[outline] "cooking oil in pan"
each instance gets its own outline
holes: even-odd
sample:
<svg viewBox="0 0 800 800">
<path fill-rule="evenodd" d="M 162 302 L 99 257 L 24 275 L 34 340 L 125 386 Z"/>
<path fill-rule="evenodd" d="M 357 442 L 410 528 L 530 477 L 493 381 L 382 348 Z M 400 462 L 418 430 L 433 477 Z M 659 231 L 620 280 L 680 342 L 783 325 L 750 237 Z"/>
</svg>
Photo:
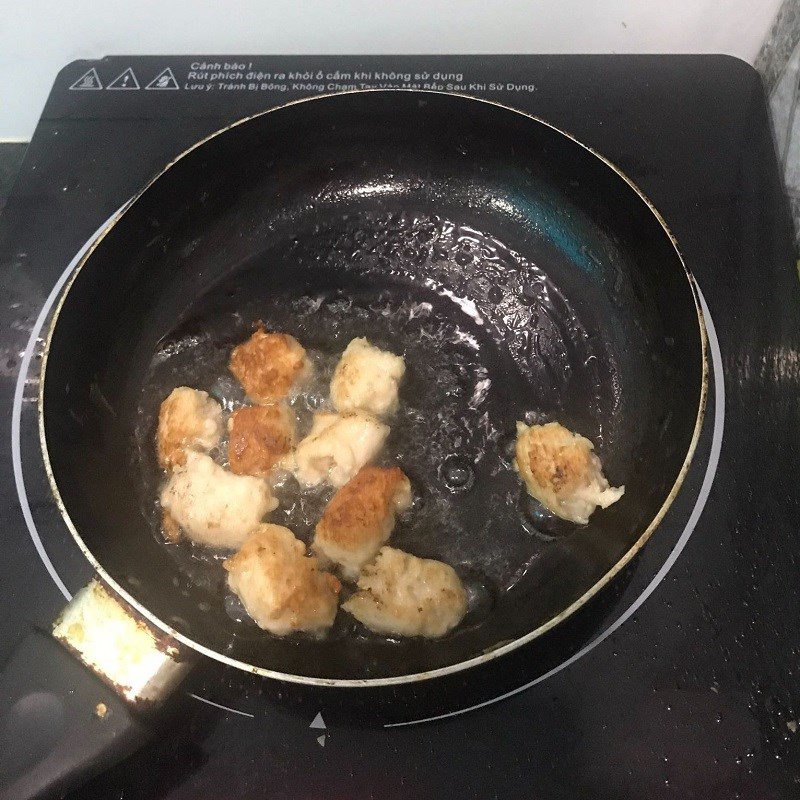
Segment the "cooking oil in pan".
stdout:
<svg viewBox="0 0 800 800">
<path fill-rule="evenodd" d="M 202 312 L 176 328 L 153 359 L 142 393 L 136 436 L 144 489 L 142 504 L 157 537 L 161 538 L 157 500 L 161 477 L 154 459 L 154 436 L 159 404 L 174 387 L 184 385 L 206 390 L 229 412 L 246 402 L 240 386 L 226 368 L 231 348 L 249 336 L 255 323 L 294 335 L 306 348 L 314 366 L 314 380 L 292 402 L 301 438 L 309 429 L 314 411 L 328 408 L 329 381 L 338 358 L 352 337 L 364 336 L 377 346 L 404 356 L 407 370 L 400 392 L 400 409 L 390 421 L 391 434 L 377 463 L 399 465 L 411 479 L 415 497 L 411 511 L 401 517 L 389 544 L 412 553 L 450 563 L 464 579 L 471 608 L 465 624 L 477 622 L 536 569 L 537 558 L 552 540 L 573 530 L 541 509 L 522 490 L 512 465 L 515 422 L 558 419 L 592 438 L 603 453 L 603 423 L 614 416 L 613 382 L 598 381 L 598 362 L 613 373 L 613 364 L 585 331 L 574 310 L 541 269 L 488 235 L 443 219 L 397 214 L 383 217 L 350 219 L 281 244 L 213 292 L 225 301 L 207 303 Z M 325 488 L 302 491 L 293 477 L 283 474 L 274 487 L 281 506 L 269 517 L 308 543 L 332 490 Z M 219 595 L 232 619 L 245 620 L 241 606 L 226 590 L 220 556 L 183 542 L 166 546 L 182 571 L 194 582 Z M 283 266 L 287 275 L 322 275 L 321 281 L 280 283 Z M 353 635 L 353 625 L 340 614 L 331 635 Z M 227 467 L 227 444 L 224 440 L 212 456 Z M 255 275 L 269 275 L 258 293 Z"/>
</svg>

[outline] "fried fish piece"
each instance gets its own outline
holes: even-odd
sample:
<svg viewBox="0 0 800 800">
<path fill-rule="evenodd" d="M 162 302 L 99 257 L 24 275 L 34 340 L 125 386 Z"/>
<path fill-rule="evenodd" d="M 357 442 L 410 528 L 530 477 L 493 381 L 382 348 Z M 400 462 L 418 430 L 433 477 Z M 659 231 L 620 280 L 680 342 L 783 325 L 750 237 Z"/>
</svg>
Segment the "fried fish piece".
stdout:
<svg viewBox="0 0 800 800">
<path fill-rule="evenodd" d="M 419 558 L 385 545 L 380 550 L 376 559 L 365 566 L 358 581 L 358 590 L 341 606 L 372 631 L 383 634 L 435 638 L 440 637 L 457 625 L 465 615 L 467 608 L 466 593 L 457 574 L 450 566 L 439 561 Z"/>
<path fill-rule="evenodd" d="M 235 475 L 219 466 L 207 455 L 191 451 L 187 455 L 185 465 L 174 470 L 160 495 L 161 507 L 171 522 L 165 517 L 165 532 L 170 539 L 175 537 L 175 524 L 189 538 L 198 543 L 221 548 L 237 548 L 259 524 L 264 516 L 278 506 L 277 500 L 272 496 L 268 482 L 257 477 Z"/>
<path fill-rule="evenodd" d="M 242 407 L 233 412 L 228 422 L 229 438 L 228 453 L 230 468 L 233 473 L 263 477 L 267 476 L 274 465 L 286 454 L 290 453 L 295 441 L 295 420 L 293 415 L 284 404 L 279 405 Z"/>
<path fill-rule="evenodd" d="M 355 338 L 349 343 L 336 367 L 330 386 L 331 399 L 337 411 L 346 412 L 360 410 L 368 412 L 376 416 L 384 416 L 396 410 L 398 403 L 398 386 L 405 372 L 405 364 L 403 358 L 374 346 L 365 338 Z"/>
<path fill-rule="evenodd" d="M 183 386 L 174 389 L 160 405 L 156 440 L 159 465 L 164 469 L 168 469 L 185 464 L 187 451 L 192 450 L 208 451 L 218 444 L 222 434 L 222 409 L 219 403 L 209 397 L 207 392 Z"/>
<path fill-rule="evenodd" d="M 229 369 L 241 384 L 246 394 L 254 402 L 260 404 L 276 403 L 286 398 L 305 380 L 310 372 L 310 365 L 304 349 L 294 337 L 283 333 L 266 332 L 263 328 L 258 328 L 250 338 L 233 349 L 229 363 Z"/>
<path fill-rule="evenodd" d="M 389 428 L 371 415 L 361 412 L 340 415 L 326 412 L 319 412 L 314 415 L 311 431 L 298 445 L 294 453 L 283 459 L 282 466 L 292 471 L 303 486 L 315 486 L 326 482 L 336 487 L 341 487 L 357 473 L 361 468 L 375 457 L 389 435 Z"/>
<path fill-rule="evenodd" d="M 520 422 L 517 426 L 516 466 L 525 483 L 528 493 L 560 518 L 585 525 L 598 506 L 605 508 L 617 501 L 624 493 L 624 487 L 612 488 L 603 474 L 600 460 L 593 452 L 593 444 L 587 439 L 570 431 L 557 422 L 528 426 Z"/>
<path fill-rule="evenodd" d="M 241 600 L 248 613 L 259 627 L 279 636 L 297 631 L 322 632 L 332 625 L 337 612 L 338 596 L 341 586 L 336 577 L 320 569 L 316 557 L 306 555 L 305 546 L 287 527 L 271 524 L 263 524 L 249 536 L 236 554 L 224 562 L 224 567 L 228 572 L 228 584 Z"/>
<path fill-rule="evenodd" d="M 411 488 L 409 480 L 398 467 L 385 468 L 369 466 L 363 468 L 335 494 L 326 507 L 315 530 L 313 549 L 321 555 L 342 566 L 344 576 L 355 580 L 361 567 L 375 555 L 380 547 L 388 540 L 395 525 L 395 515 L 411 506 Z"/>
</svg>

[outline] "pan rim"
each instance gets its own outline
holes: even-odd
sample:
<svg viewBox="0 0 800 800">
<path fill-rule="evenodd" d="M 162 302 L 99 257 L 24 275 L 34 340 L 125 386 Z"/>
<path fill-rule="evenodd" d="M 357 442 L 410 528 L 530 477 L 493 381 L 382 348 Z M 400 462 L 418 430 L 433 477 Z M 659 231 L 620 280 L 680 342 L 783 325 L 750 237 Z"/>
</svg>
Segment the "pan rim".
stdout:
<svg viewBox="0 0 800 800">
<path fill-rule="evenodd" d="M 644 546 L 658 527 L 680 491 L 696 452 L 705 415 L 709 385 L 708 338 L 704 314 L 699 299 L 697 281 L 685 262 L 676 238 L 661 214 L 649 198 L 628 175 L 610 160 L 566 131 L 537 116 L 505 104 L 463 93 L 410 89 L 366 89 L 319 94 L 291 101 L 237 120 L 216 130 L 191 145 L 170 161 L 104 224 L 79 261 L 62 290 L 49 324 L 43 350 L 37 406 L 39 438 L 47 480 L 60 514 L 77 545 L 102 580 L 150 623 L 188 648 L 217 661 L 249 673 L 282 681 L 319 687 L 348 688 L 370 688 L 411 683 L 447 676 L 488 663 L 537 639 L 569 617 L 607 586 Z M 660 508 L 641 534 L 616 563 L 579 597 L 559 613 L 526 634 L 468 659 L 432 670 L 379 678 L 323 678 L 281 672 L 231 658 L 175 630 L 127 592 L 106 570 L 86 545 L 70 517 L 62 498 L 52 469 L 46 437 L 44 414 L 44 397 L 49 351 L 60 313 L 76 279 L 98 245 L 139 199 L 176 163 L 217 136 L 257 118 L 297 105 L 342 96 L 394 93 L 455 97 L 503 109 L 536 122 L 574 142 L 618 175 L 636 194 L 651 212 L 669 239 L 687 278 L 697 316 L 701 355 L 701 385 L 693 433 L 678 475 Z"/>
</svg>

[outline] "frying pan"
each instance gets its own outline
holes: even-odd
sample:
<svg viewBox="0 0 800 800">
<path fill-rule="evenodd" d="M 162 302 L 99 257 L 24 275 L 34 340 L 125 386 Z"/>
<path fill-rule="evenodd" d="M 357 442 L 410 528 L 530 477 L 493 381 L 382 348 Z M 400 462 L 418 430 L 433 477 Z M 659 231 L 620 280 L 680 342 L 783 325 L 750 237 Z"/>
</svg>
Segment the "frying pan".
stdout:
<svg viewBox="0 0 800 800">
<path fill-rule="evenodd" d="M 105 586 L 161 638 L 257 674 L 294 682 L 356 688 L 433 679 L 500 657 L 556 625 L 601 590 L 649 539 L 678 490 L 697 442 L 706 393 L 705 333 L 695 287 L 661 216 L 627 177 L 596 153 L 545 122 L 486 101 L 429 92 L 375 91 L 331 95 L 294 103 L 231 125 L 190 149 L 161 173 L 109 225 L 80 264 L 61 299 L 47 340 L 40 406 L 41 439 L 51 484 L 64 519 Z M 256 322 L 294 334 L 316 357 L 323 373 L 354 335 L 404 355 L 408 369 L 384 462 L 399 463 L 410 476 L 417 497 L 410 518 L 397 527 L 391 545 L 453 564 L 469 589 L 470 611 L 461 625 L 440 640 L 394 639 L 371 634 L 342 612 L 326 638 L 272 637 L 239 617 L 227 594 L 220 562 L 185 544 L 166 546 L 159 534 L 156 501 L 160 477 L 152 450 L 158 405 L 174 386 L 190 384 L 233 404 L 240 400 L 225 367 L 230 348 L 247 337 Z M 556 420 L 592 439 L 612 485 L 626 485 L 625 496 L 581 528 L 559 520 L 527 498 L 509 460 L 516 422 Z M 307 541 L 324 495 L 274 516 Z"/>
</svg>

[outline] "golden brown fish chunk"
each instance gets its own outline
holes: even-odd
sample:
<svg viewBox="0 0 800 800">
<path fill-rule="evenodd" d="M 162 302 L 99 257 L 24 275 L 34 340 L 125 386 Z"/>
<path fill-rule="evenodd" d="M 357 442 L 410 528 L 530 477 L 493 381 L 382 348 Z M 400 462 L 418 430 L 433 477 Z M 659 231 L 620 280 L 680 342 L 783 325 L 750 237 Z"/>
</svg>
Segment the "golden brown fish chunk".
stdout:
<svg viewBox="0 0 800 800">
<path fill-rule="evenodd" d="M 384 351 L 373 345 L 365 338 L 356 338 L 349 343 L 336 368 L 330 386 L 330 395 L 335 408 L 342 413 L 360 410 L 379 416 L 390 414 L 396 410 L 398 403 L 398 392 L 399 384 L 405 372 L 405 366 L 403 358 L 390 352 Z"/>
<path fill-rule="evenodd" d="M 452 567 L 439 561 L 419 558 L 384 545 L 375 560 L 365 566 L 358 582 L 358 590 L 341 606 L 372 631 L 383 634 L 434 638 L 442 636 L 460 622 L 467 610 L 466 594 L 460 580 Z"/>
<path fill-rule="evenodd" d="M 262 477 L 266 476 L 277 461 L 292 450 L 295 439 L 295 420 L 288 408 L 283 405 L 242 407 L 233 412 L 228 422 L 229 438 L 228 450 L 230 469 L 236 474 L 244 474 Z"/>
<path fill-rule="evenodd" d="M 278 525 L 263 524 L 249 537 L 235 555 L 224 562 L 230 588 L 238 595 L 248 613 L 259 627 L 279 636 L 298 631 L 321 632 L 332 625 L 337 612 L 338 596 L 341 586 L 336 577 L 320 569 L 316 558 L 307 556 L 304 544 L 294 536 L 291 530 Z"/>
<path fill-rule="evenodd" d="M 411 489 L 409 480 L 398 467 L 384 468 L 371 466 L 363 468 L 347 483 L 337 491 L 326 507 L 316 528 L 313 546 L 315 551 L 341 566 L 346 577 L 355 579 L 361 567 L 375 555 L 380 547 L 388 540 L 394 527 L 396 513 L 408 509 L 411 503 Z"/>
<path fill-rule="evenodd" d="M 235 347 L 232 352 L 229 363 L 229 369 L 241 384 L 245 392 L 255 402 L 261 404 L 277 403 L 287 397 L 308 374 L 310 367 L 304 348 L 291 335 L 280 333 L 269 333 L 259 327 L 247 341 Z"/>
<path fill-rule="evenodd" d="M 603 474 L 600 459 L 592 452 L 593 444 L 587 439 L 570 431 L 558 423 L 553 422 L 543 425 L 526 426 L 522 423 L 517 424 L 516 462 L 517 468 L 525 483 L 528 493 L 561 518 L 581 524 L 586 524 L 598 505 L 605 508 L 617 501 L 624 494 L 624 487 L 612 488 Z"/>
<path fill-rule="evenodd" d="M 198 543 L 223 548 L 237 548 L 259 524 L 265 514 L 277 508 L 277 501 L 272 495 L 267 481 L 256 477 L 235 475 L 219 466 L 207 455 L 191 451 L 187 455 L 185 466 L 175 468 L 161 493 L 160 503 L 165 514 L 164 529 L 167 536 L 173 539 L 178 528 L 189 538 Z"/>
<path fill-rule="evenodd" d="M 157 433 L 157 453 L 160 466 L 166 470 L 185 463 L 187 450 L 209 451 L 219 442 L 222 432 L 222 410 L 220 405 L 205 392 L 187 387 L 177 387 L 160 405 Z"/>
</svg>

